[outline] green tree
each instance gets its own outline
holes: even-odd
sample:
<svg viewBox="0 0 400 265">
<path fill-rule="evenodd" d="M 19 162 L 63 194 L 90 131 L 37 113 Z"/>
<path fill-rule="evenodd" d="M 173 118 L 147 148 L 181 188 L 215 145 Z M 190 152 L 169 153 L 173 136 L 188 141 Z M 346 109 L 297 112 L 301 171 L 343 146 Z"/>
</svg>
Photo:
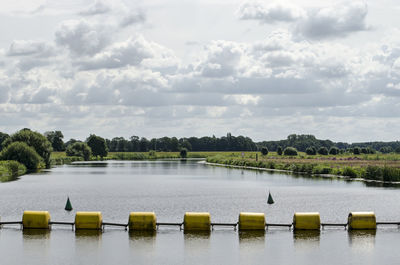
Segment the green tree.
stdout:
<svg viewBox="0 0 400 265">
<path fill-rule="evenodd" d="M 353 153 L 354 155 L 358 155 L 362 152 L 361 151 L 360 147 L 354 147 L 353 149 Z"/>
<path fill-rule="evenodd" d="M 99 156 L 102 158 L 108 155 L 108 151 L 105 139 L 99 136 L 97 136 L 93 134 L 91 134 L 87 139 L 86 141 L 87 145 L 91 148 L 93 157 L 94 156 Z"/>
<path fill-rule="evenodd" d="M 283 154 L 286 156 L 297 156 L 297 154 L 298 154 L 296 149 L 293 147 L 288 147 L 284 149 Z"/>
<path fill-rule="evenodd" d="M 328 149 L 325 147 L 320 147 L 318 150 L 318 154 L 323 155 L 328 155 Z"/>
<path fill-rule="evenodd" d="M 315 147 L 308 147 L 306 150 L 306 154 L 309 155 L 316 155 L 317 152 L 316 151 Z"/>
<path fill-rule="evenodd" d="M 85 143 L 81 142 L 75 142 L 67 147 L 66 151 L 66 155 L 69 156 L 74 156 L 81 157 L 86 161 L 90 160 L 90 159 L 92 152 L 91 148 Z"/>
<path fill-rule="evenodd" d="M 45 136 L 37 132 L 35 132 L 25 128 L 12 135 L 7 139 L 3 142 L 3 146 L 5 147 L 14 142 L 23 142 L 32 147 L 36 152 L 42 158 L 45 163 L 46 168 L 50 168 L 50 155 L 52 151 L 52 147 L 50 143 Z"/>
<path fill-rule="evenodd" d="M 0 151 L 1 151 L 3 146 L 3 142 L 9 138 L 10 136 L 8 134 L 0 132 Z"/>
<path fill-rule="evenodd" d="M 54 151 L 65 151 L 65 145 L 63 141 L 64 136 L 63 135 L 61 131 L 50 131 L 43 133 L 51 144 Z"/>
<path fill-rule="evenodd" d="M 266 155 L 268 155 L 268 151 L 269 152 L 267 147 L 262 147 L 261 150 L 261 154 L 265 156 Z"/>
<path fill-rule="evenodd" d="M 187 158 L 187 149 L 186 148 L 182 148 L 180 151 L 180 157 L 183 158 Z"/>
<path fill-rule="evenodd" d="M 331 147 L 329 151 L 329 154 L 332 155 L 338 155 L 339 153 L 339 149 L 336 147 Z"/>
<path fill-rule="evenodd" d="M 278 146 L 277 149 L 277 153 L 278 155 L 282 155 L 283 151 L 281 146 Z"/>
<path fill-rule="evenodd" d="M 1 161 L 2 160 L 12 160 L 17 161 L 24 165 L 27 169 L 29 171 L 33 171 L 37 170 L 42 159 L 32 146 L 30 146 L 23 142 L 12 142 L 4 148 L 0 154 Z"/>
<path fill-rule="evenodd" d="M 400 154 L 400 146 L 396 148 L 395 151 L 396 153 Z"/>
</svg>

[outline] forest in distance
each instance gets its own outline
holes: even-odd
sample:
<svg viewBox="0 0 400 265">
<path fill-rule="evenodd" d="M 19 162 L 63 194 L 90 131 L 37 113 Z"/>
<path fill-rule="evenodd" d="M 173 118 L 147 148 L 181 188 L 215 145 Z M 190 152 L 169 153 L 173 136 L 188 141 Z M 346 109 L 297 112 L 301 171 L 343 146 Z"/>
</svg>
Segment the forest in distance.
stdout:
<svg viewBox="0 0 400 265">
<path fill-rule="evenodd" d="M 280 148 L 292 147 L 301 152 L 306 152 L 307 148 L 313 147 L 317 150 L 324 147 L 329 150 L 333 147 L 343 150 L 350 150 L 358 147 L 364 153 L 372 153 L 376 151 L 383 153 L 400 152 L 400 141 L 394 141 L 386 142 L 380 141 L 352 143 L 338 142 L 334 142 L 330 140 L 324 140 L 318 139 L 313 135 L 306 134 L 302 135 L 291 134 L 285 139 L 274 141 L 268 141 L 254 142 L 250 137 L 242 136 L 234 136 L 228 132 L 226 136 L 218 137 L 214 136 L 192 137 L 185 137 L 181 138 L 173 137 L 164 137 L 148 139 L 146 137 L 132 136 L 127 139 L 123 137 L 115 137 L 111 139 L 103 138 L 109 152 L 146 152 L 150 151 L 171 152 L 178 152 L 183 148 L 193 152 L 200 151 L 259 151 L 264 147 L 271 151 L 276 152 Z M 54 151 L 65 151 L 71 145 L 77 142 L 87 142 L 89 137 L 85 140 L 70 139 L 64 142 L 64 134 L 60 131 L 49 131 L 44 134 L 51 144 Z M 4 141 L 11 136 L 0 131 L 0 152 Z"/>
</svg>

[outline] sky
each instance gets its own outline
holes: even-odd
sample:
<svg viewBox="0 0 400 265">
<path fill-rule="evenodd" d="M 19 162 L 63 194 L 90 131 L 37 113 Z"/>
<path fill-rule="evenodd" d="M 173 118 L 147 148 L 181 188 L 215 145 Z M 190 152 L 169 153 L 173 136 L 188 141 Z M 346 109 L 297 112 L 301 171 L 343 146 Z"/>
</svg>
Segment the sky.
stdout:
<svg viewBox="0 0 400 265">
<path fill-rule="evenodd" d="M 141 1 L 105 0 L 3 0 L 0 12 L 0 132 L 13 133 L 22 128 L 30 128 L 40 132 L 62 130 L 66 140 L 73 138 L 83 140 L 92 133 L 106 138 L 138 136 L 149 138 L 157 137 L 222 136 L 228 134 L 249 136 L 255 141 L 284 139 L 290 134 L 314 134 L 317 138 L 349 142 L 400 140 L 400 4 L 397 0 L 327 1 L 303 0 L 290 1 L 182 0 L 145 0 Z"/>
</svg>

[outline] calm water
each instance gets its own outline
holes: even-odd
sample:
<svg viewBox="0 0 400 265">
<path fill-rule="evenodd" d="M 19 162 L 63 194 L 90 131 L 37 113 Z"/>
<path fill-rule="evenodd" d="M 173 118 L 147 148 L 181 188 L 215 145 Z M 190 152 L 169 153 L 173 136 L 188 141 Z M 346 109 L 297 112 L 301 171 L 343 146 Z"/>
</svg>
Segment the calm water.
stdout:
<svg viewBox="0 0 400 265">
<path fill-rule="evenodd" d="M 339 180 L 303 178 L 281 174 L 214 167 L 194 162 L 158 161 L 154 162 L 115 162 L 61 166 L 46 172 L 24 176 L 19 180 L 0 184 L 0 215 L 2 221 L 20 221 L 24 210 L 49 210 L 53 221 L 74 221 L 75 211 L 101 211 L 105 222 L 126 222 L 130 211 L 156 211 L 158 222 L 181 222 L 186 211 L 209 211 L 213 222 L 236 222 L 240 211 L 264 212 L 269 223 L 291 223 L 294 211 L 320 211 L 322 222 L 346 222 L 349 211 L 375 211 L 378 221 L 400 221 L 400 190 L 395 188 L 367 187 L 364 183 Z M 123 230 L 106 228 L 106 232 L 99 234 L 77 234 L 67 227 L 54 227 L 51 232 L 23 232 L 16 227 L 7 227 L 0 230 L 0 264 L 202 264 L 321 264 L 399 264 L 400 254 L 396 249 L 400 242 L 400 231 L 397 227 L 380 228 L 374 233 L 363 232 L 351 233 L 341 229 L 328 229 L 316 234 L 294 233 L 285 229 L 273 229 L 261 234 L 238 233 L 229 228 L 220 228 L 208 234 L 186 234 L 174 228 L 162 228 L 154 235 L 141 235 L 131 234 Z M 68 195 L 75 210 L 69 213 L 63 210 Z M 271 190 L 276 204 L 267 206 L 267 190 Z"/>
</svg>

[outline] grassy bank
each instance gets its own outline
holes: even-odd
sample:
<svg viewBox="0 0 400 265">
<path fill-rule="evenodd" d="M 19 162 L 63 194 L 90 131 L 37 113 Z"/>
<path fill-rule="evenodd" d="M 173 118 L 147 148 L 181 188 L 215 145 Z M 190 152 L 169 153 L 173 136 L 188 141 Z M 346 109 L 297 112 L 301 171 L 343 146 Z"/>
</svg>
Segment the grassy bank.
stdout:
<svg viewBox="0 0 400 265">
<path fill-rule="evenodd" d="M 23 165 L 15 161 L 0 161 L 0 180 L 1 182 L 14 180 L 20 176 L 26 173 L 26 167 Z"/>
<path fill-rule="evenodd" d="M 372 180 L 392 182 L 400 181 L 400 155 L 393 154 L 385 155 L 381 154 L 377 155 L 361 155 L 357 156 L 351 155 L 321 156 L 307 156 L 303 154 L 291 157 L 283 156 L 279 156 L 273 153 L 266 156 L 262 156 L 258 153 L 258 159 L 256 159 L 256 154 L 248 154 L 243 157 L 230 153 L 218 154 L 214 156 L 207 157 L 207 162 L 229 165 L 253 167 L 268 169 L 288 170 L 295 173 L 316 174 L 329 174 L 341 176 L 345 176 L 351 178 L 360 178 L 368 180 Z"/>
</svg>

